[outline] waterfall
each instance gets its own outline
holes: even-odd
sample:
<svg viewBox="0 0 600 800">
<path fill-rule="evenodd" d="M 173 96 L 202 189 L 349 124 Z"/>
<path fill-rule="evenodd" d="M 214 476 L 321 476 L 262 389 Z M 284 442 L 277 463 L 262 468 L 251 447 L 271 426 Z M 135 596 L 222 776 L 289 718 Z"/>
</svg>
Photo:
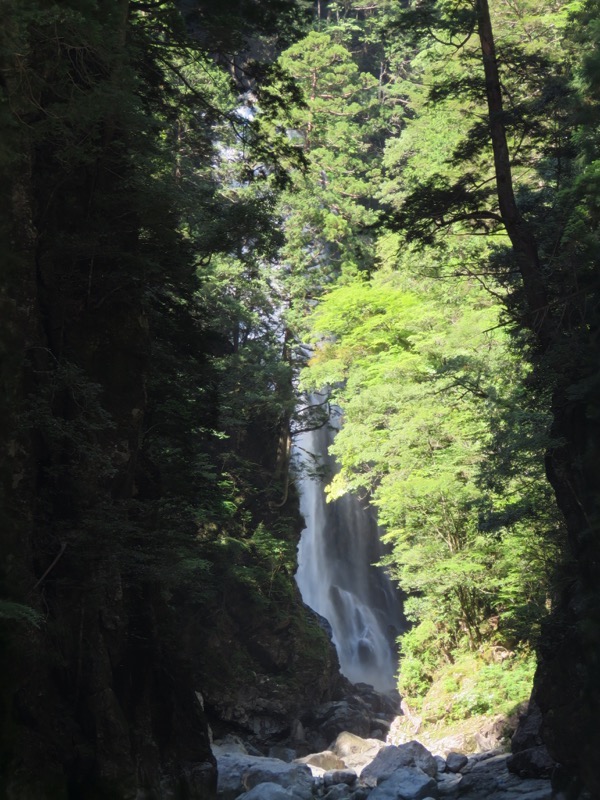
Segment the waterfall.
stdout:
<svg viewBox="0 0 600 800">
<path fill-rule="evenodd" d="M 364 682 L 383 692 L 395 688 L 396 657 L 395 652 L 395 638 L 405 627 L 399 595 L 384 570 L 374 565 L 383 553 L 374 511 L 354 496 L 346 495 L 330 503 L 325 500 L 325 485 L 335 470 L 335 462 L 327 451 L 336 431 L 331 424 L 300 434 L 295 445 L 295 463 L 299 465 L 297 482 L 300 490 L 300 506 L 306 525 L 299 542 L 296 580 L 304 601 L 330 623 L 342 673 L 354 683 Z M 314 463 L 324 468 L 321 475 L 315 475 Z"/>
</svg>

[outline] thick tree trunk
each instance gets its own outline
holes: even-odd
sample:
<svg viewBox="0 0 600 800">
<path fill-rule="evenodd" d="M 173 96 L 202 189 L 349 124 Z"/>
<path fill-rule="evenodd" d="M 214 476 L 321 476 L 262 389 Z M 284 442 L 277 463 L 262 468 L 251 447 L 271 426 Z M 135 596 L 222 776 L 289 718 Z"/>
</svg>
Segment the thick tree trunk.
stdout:
<svg viewBox="0 0 600 800">
<path fill-rule="evenodd" d="M 503 100 L 488 0 L 478 0 L 478 29 L 485 79 L 485 86 L 488 109 L 490 137 L 492 145 L 498 201 L 502 219 L 511 242 L 523 282 L 530 314 L 530 324 L 537 334 L 541 345 L 545 348 L 549 346 L 554 334 L 536 241 L 529 227 L 523 218 L 516 202 L 504 116 Z"/>
</svg>

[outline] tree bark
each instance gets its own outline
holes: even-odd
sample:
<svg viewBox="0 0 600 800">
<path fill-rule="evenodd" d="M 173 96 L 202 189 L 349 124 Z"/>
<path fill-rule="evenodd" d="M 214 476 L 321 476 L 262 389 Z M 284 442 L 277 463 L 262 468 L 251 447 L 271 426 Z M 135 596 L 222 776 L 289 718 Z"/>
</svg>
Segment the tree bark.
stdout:
<svg viewBox="0 0 600 800">
<path fill-rule="evenodd" d="M 527 223 L 522 217 L 516 201 L 507 138 L 501 85 L 488 0 L 477 0 L 478 29 L 485 79 L 485 85 L 498 200 L 501 216 L 512 245 L 522 279 L 530 315 L 530 324 L 544 350 L 550 345 L 554 333 L 547 295 L 536 241 Z"/>
</svg>

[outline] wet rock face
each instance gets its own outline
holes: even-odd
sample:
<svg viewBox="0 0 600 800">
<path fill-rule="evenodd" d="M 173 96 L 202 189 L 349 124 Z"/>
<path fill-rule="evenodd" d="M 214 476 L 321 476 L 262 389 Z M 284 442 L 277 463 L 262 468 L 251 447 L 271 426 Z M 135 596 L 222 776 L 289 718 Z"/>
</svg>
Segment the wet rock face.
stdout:
<svg viewBox="0 0 600 800">
<path fill-rule="evenodd" d="M 312 611 L 303 605 L 297 591 L 297 603 L 291 603 L 278 626 L 254 608 L 251 598 L 234 597 L 220 614 L 218 629 L 207 620 L 190 619 L 187 638 L 192 658 L 196 666 L 196 680 L 205 697 L 208 720 L 217 739 L 230 733 L 238 734 L 265 753 L 273 746 L 304 743 L 306 752 L 324 749 L 328 742 L 322 742 L 316 747 L 306 740 L 304 717 L 319 705 L 342 697 L 348 685 L 340 674 L 335 650 Z"/>
<path fill-rule="evenodd" d="M 287 687 L 271 676 L 258 676 L 254 684 L 243 693 L 241 687 L 230 687 L 228 697 L 220 701 L 217 708 L 210 709 L 219 716 L 213 732 L 219 743 L 230 730 L 241 736 L 246 744 L 251 744 L 262 755 L 270 754 L 289 762 L 293 757 L 325 752 L 343 731 L 349 742 L 353 736 L 361 749 L 366 741 L 382 744 L 383 738 L 397 710 L 397 700 L 373 691 L 372 687 L 354 686 L 341 677 L 336 690 L 337 697 L 320 703 L 319 685 L 316 684 L 312 702 L 301 695 L 290 696 Z M 308 692 L 309 681 L 302 690 Z M 305 704 L 303 709 L 299 707 L 301 701 Z M 374 732 L 380 737 L 376 741 Z"/>
</svg>

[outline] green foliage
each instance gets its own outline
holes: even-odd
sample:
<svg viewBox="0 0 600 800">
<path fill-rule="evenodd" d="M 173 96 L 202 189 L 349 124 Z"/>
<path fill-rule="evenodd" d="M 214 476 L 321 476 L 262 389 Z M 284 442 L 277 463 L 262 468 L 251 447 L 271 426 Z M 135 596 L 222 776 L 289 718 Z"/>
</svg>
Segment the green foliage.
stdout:
<svg viewBox="0 0 600 800">
<path fill-rule="evenodd" d="M 504 230 L 496 192 L 493 155 L 486 116 L 485 86 L 476 21 L 476 5 L 469 3 L 430 2 L 409 7 L 400 14 L 398 26 L 418 44 L 419 54 L 411 60 L 411 73 L 402 84 L 412 113 L 406 121 L 406 133 L 385 145 L 389 179 L 384 202 L 392 204 L 391 225 L 402 230 L 408 240 L 431 242 L 449 230 L 456 235 L 497 235 Z M 514 189 L 522 199 L 522 208 L 529 213 L 539 204 L 538 214 L 551 213 L 553 192 L 563 180 L 569 154 L 567 113 L 570 91 L 565 75 L 573 44 L 564 36 L 567 20 L 566 3 L 549 3 L 542 0 L 525 0 L 514 5 L 490 4 L 505 102 L 503 118 L 512 159 L 511 165 Z M 515 282 L 504 265 L 491 263 L 508 285 Z M 556 246 L 556 239 L 549 246 L 551 252 Z"/>
<path fill-rule="evenodd" d="M 376 79 L 371 73 L 361 68 L 351 46 L 352 30 L 333 24 L 312 32 L 281 54 L 278 64 L 283 74 L 294 80 L 302 101 L 284 109 L 270 122 L 304 155 L 304 169 L 291 171 L 291 187 L 280 198 L 278 209 L 283 221 L 284 241 L 280 257 L 284 267 L 280 278 L 288 309 L 285 320 L 293 332 L 302 330 L 307 310 L 326 284 L 340 274 L 351 274 L 370 268 L 372 243 L 370 231 L 378 216 L 373 201 L 373 182 L 377 174 L 376 140 L 383 123 Z M 281 79 L 269 91 L 280 92 Z"/>
<path fill-rule="evenodd" d="M 305 388 L 331 385 L 332 399 L 342 407 L 345 422 L 331 449 L 342 466 L 328 490 L 333 498 L 347 491 L 369 492 L 391 552 L 383 560 L 408 596 L 404 611 L 414 627 L 401 638 L 400 690 L 412 697 L 425 694 L 443 664 L 454 661 L 465 648 L 474 652 L 489 640 L 512 647 L 519 641 L 533 642 L 547 608 L 550 574 L 559 552 L 562 530 L 547 489 L 543 485 L 543 450 L 547 443 L 548 417 L 524 401 L 520 387 L 530 371 L 512 350 L 506 328 L 501 323 L 500 295 L 490 294 L 475 277 L 440 281 L 433 262 L 434 250 L 418 254 L 406 248 L 399 256 L 389 235 L 380 242 L 381 268 L 370 278 L 342 284 L 324 296 L 311 317 L 315 352 L 303 379 Z M 483 244 L 449 246 L 444 254 L 447 265 L 485 257 Z"/>
<path fill-rule="evenodd" d="M 597 367 L 592 365 L 590 331 L 596 327 L 597 258 L 595 140 L 596 5 L 529 1 L 491 7 L 511 172 L 498 173 L 499 144 L 490 139 L 489 87 L 485 84 L 478 31 L 477 4 L 436 2 L 408 3 L 394 15 L 383 3 L 385 80 L 380 94 L 389 113 L 384 148 L 368 177 L 383 176 L 370 196 L 387 210 L 367 272 L 335 276 L 309 319 L 314 355 L 302 381 L 307 390 L 329 385 L 344 414 L 344 425 L 332 449 L 342 468 L 328 489 L 333 497 L 350 490 L 368 493 L 376 506 L 391 550 L 384 561 L 409 596 L 405 610 L 414 627 L 402 639 L 401 686 L 408 694 L 424 695 L 440 669 L 489 643 L 510 648 L 535 642 L 555 596 L 554 574 L 567 552 L 564 525 L 545 475 L 544 454 L 552 453 L 550 476 L 573 526 L 571 472 L 581 473 L 582 486 L 588 484 L 595 447 L 578 439 L 573 423 L 585 404 L 587 419 L 596 419 Z M 527 316 L 535 306 L 521 251 L 495 184 L 508 178 L 537 253 L 528 264 L 545 288 L 549 322 Z M 522 691 L 518 659 L 507 661 L 507 675 L 514 671 L 517 688 L 503 687 L 511 698 Z M 488 709 L 478 691 L 463 703 L 461 714 Z M 360 38 L 350 5 L 344 3 L 345 30 Z M 590 516 L 579 527 L 597 519 L 591 491 L 579 493 L 580 509 L 588 497 Z M 557 437 L 566 430 L 578 444 L 572 447 Z M 572 24 L 573 15 L 589 25 Z"/>
<path fill-rule="evenodd" d="M 0 620 L 9 620 L 27 624 L 37 628 L 41 625 L 43 619 L 40 613 L 33 608 L 29 606 L 7 600 L 0 600 Z"/>
<path fill-rule="evenodd" d="M 433 684 L 415 705 L 426 725 L 463 721 L 475 716 L 513 715 L 529 698 L 535 666 L 535 658 L 529 651 L 510 653 L 499 648 L 494 652 L 498 661 L 493 660 L 492 651 L 488 654 L 462 654 L 453 664 L 447 664 L 436 672 Z"/>
<path fill-rule="evenodd" d="M 275 617 L 280 613 L 285 613 L 293 598 L 293 594 L 289 578 L 294 568 L 294 548 L 291 542 L 281 538 L 281 522 L 279 526 L 278 535 L 268 530 L 264 523 L 260 523 L 249 538 L 245 540 L 222 541 L 235 549 L 240 548 L 239 552 L 245 554 L 247 560 L 232 568 L 232 572 L 236 582 L 251 587 L 253 600 L 266 608 L 271 607 L 271 612 Z"/>
</svg>

